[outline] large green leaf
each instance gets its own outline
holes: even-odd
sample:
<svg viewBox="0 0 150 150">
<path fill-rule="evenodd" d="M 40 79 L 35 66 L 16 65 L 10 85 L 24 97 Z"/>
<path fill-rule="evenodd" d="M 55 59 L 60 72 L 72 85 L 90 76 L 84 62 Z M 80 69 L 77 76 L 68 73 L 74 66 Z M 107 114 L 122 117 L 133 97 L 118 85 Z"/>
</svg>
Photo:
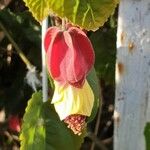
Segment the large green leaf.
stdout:
<svg viewBox="0 0 150 150">
<path fill-rule="evenodd" d="M 43 103 L 42 100 L 42 93 L 40 92 L 36 92 L 38 93 L 33 94 L 32 98 L 29 101 L 28 105 L 26 109 L 26 112 L 24 116 L 23 121 L 22 131 L 20 136 L 21 144 L 21 150 L 62 150 L 60 149 L 69 150 L 79 150 L 85 134 L 80 135 L 82 136 L 74 135 L 73 133 L 64 123 L 60 121 L 58 116 L 55 111 L 53 105 L 50 104 L 50 102 Z"/>
<path fill-rule="evenodd" d="M 96 115 L 97 111 L 99 107 L 101 102 L 100 101 L 100 90 L 99 81 L 96 75 L 95 69 L 93 67 L 92 69 L 88 75 L 87 79 L 89 84 L 93 91 L 94 95 L 94 105 L 92 111 L 92 113 L 88 120 L 88 122 L 92 120 L 93 120 Z"/>
<path fill-rule="evenodd" d="M 146 125 L 144 132 L 146 143 L 146 150 L 150 150 L 150 123 L 149 121 Z"/>
<path fill-rule="evenodd" d="M 48 16 L 49 12 L 49 1 L 51 0 L 24 0 L 24 1 L 29 9 L 32 13 L 32 14 L 35 18 L 36 20 L 40 22 L 47 16 Z"/>
<path fill-rule="evenodd" d="M 29 8 L 33 15 L 38 21 L 42 21 L 44 18 L 44 17 L 48 16 L 48 15 L 50 11 L 54 13 L 63 18 L 65 17 L 69 19 L 72 23 L 79 25 L 79 26 L 88 30 L 95 30 L 97 29 L 105 23 L 110 15 L 113 13 L 116 6 L 119 0 L 24 0 L 24 1 Z"/>
</svg>

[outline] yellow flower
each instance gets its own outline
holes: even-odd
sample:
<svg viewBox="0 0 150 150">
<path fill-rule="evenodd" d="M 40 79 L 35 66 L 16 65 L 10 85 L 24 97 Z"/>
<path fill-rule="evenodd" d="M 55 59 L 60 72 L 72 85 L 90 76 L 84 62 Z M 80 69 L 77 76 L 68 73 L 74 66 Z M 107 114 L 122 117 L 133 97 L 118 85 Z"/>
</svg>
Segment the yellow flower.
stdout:
<svg viewBox="0 0 150 150">
<path fill-rule="evenodd" d="M 90 116 L 91 114 L 94 102 L 94 95 L 92 90 L 90 86 L 87 81 L 86 79 L 85 82 L 82 88 L 77 88 L 70 85 L 69 84 L 64 86 L 60 85 L 57 81 L 54 81 L 55 87 L 54 96 L 53 94 L 52 102 L 54 105 L 55 109 L 58 114 L 60 118 L 60 120 L 64 120 L 66 118 L 71 115 L 77 114 L 78 115 L 86 116 Z"/>
</svg>

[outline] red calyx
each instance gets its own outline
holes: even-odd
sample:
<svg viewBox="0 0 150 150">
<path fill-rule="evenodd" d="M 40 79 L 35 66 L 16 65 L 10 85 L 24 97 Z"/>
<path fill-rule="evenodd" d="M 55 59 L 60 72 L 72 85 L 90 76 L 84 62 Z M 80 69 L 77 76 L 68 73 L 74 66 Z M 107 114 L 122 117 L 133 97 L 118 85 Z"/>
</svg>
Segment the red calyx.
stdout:
<svg viewBox="0 0 150 150">
<path fill-rule="evenodd" d="M 44 42 L 45 48 L 47 55 L 47 63 L 48 69 L 53 79 L 63 84 L 69 83 L 70 84 L 76 87 L 82 87 L 83 84 L 87 74 L 89 72 L 93 65 L 95 56 L 94 55 L 94 51 L 92 45 L 90 41 L 84 32 L 80 29 L 72 26 L 67 29 L 67 31 L 63 31 L 57 27 L 50 27 L 47 31 Z"/>
</svg>

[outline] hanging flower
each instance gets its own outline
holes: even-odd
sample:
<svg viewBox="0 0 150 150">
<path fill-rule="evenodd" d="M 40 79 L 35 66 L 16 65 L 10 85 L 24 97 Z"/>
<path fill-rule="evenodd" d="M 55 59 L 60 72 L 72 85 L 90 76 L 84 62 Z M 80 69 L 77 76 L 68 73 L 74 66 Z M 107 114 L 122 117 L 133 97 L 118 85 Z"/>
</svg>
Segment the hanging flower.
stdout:
<svg viewBox="0 0 150 150">
<path fill-rule="evenodd" d="M 95 57 L 92 45 L 90 41 L 84 32 L 80 28 L 70 25 L 66 25 L 66 30 L 62 30 L 58 27 L 50 27 L 47 31 L 45 37 L 44 44 L 46 52 L 47 58 L 47 64 L 48 70 L 50 74 L 54 80 L 55 88 L 54 94 L 52 99 L 52 103 L 54 104 L 55 109 L 59 116 L 61 121 L 62 119 L 74 133 L 80 135 L 85 127 L 86 125 L 86 118 L 91 115 L 92 110 L 94 101 L 94 96 L 93 92 L 88 83 L 86 79 L 86 76 L 93 66 Z"/>
<path fill-rule="evenodd" d="M 47 64 L 48 70 L 50 73 L 53 79 L 57 81 L 63 85 L 68 84 L 72 85 L 75 87 L 82 87 L 84 83 L 86 76 L 92 67 L 94 63 L 94 53 L 91 42 L 90 41 L 84 32 L 80 29 L 76 27 L 70 27 L 64 31 L 57 27 L 50 27 L 47 31 L 45 38 L 45 43 L 44 41 L 45 48 L 47 55 Z"/>
<path fill-rule="evenodd" d="M 94 95 L 92 90 L 87 81 L 86 79 L 85 82 L 82 88 L 77 88 L 68 84 L 66 85 L 62 85 L 56 81 L 54 82 L 55 86 L 55 89 L 54 94 L 52 99 L 52 103 L 54 104 L 55 109 L 58 114 L 60 118 L 60 120 L 64 120 L 64 122 L 68 124 L 68 127 L 72 129 L 74 133 L 80 135 L 82 131 L 86 124 L 86 118 L 91 115 L 92 110 L 94 101 Z"/>
</svg>

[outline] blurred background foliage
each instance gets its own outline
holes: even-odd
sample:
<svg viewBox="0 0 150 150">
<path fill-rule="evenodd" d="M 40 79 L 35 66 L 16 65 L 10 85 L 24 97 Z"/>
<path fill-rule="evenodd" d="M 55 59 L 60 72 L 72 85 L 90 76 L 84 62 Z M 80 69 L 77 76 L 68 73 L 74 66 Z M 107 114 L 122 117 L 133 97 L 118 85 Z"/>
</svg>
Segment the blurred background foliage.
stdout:
<svg viewBox="0 0 150 150">
<path fill-rule="evenodd" d="M 14 149 L 18 147 L 19 143 L 12 135 L 18 136 L 18 131 L 12 129 L 9 125 L 10 116 L 16 116 L 21 119 L 24 113 L 27 101 L 31 96 L 33 92 L 32 88 L 28 85 L 25 78 L 27 71 L 26 66 L 20 58 L 15 49 L 11 43 L 5 35 L 5 34 L 0 28 L 0 149 Z M 89 32 L 87 33 L 93 45 L 95 52 L 96 59 L 95 64 L 96 71 L 99 79 L 100 79 L 100 83 L 103 102 L 102 108 L 101 119 L 98 136 L 99 140 L 103 140 L 110 139 L 110 142 L 108 143 L 109 149 L 111 149 L 113 130 L 112 116 L 113 110 L 114 88 L 115 69 L 116 49 L 116 37 L 117 15 L 117 10 L 114 15 L 109 18 L 105 25 L 95 32 Z M 41 27 L 39 23 L 35 21 L 31 14 L 25 6 L 22 0 L 0 0 L 0 22 L 3 24 L 14 40 L 30 61 L 37 69 L 39 74 L 41 71 Z M 82 149 L 89 149 L 90 140 L 87 137 Z M 91 132 L 94 132 L 95 127 L 97 120 L 96 118 L 91 124 L 90 127 Z"/>
</svg>

